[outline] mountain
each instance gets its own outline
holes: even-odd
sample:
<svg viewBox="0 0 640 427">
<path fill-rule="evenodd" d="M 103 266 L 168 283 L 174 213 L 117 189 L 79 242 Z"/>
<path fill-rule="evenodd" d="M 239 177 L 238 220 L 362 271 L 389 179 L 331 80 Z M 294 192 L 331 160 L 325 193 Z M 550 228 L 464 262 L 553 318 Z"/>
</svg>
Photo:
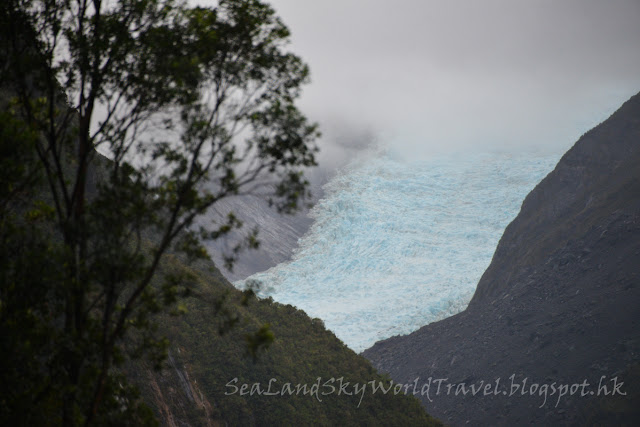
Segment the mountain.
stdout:
<svg viewBox="0 0 640 427">
<path fill-rule="evenodd" d="M 231 281 L 242 280 L 255 273 L 266 270 L 289 259 L 299 239 L 309 228 L 313 221 L 307 215 L 309 210 L 305 207 L 293 215 L 282 215 L 263 198 L 256 195 L 243 195 L 221 200 L 215 210 L 208 211 L 198 222 L 204 224 L 214 221 L 222 221 L 231 211 L 244 224 L 240 230 L 233 230 L 230 235 L 218 240 L 205 243 L 206 247 L 216 265 L 224 266 L 224 253 L 230 253 L 234 246 L 240 242 L 246 233 L 257 227 L 259 231 L 258 238 L 260 245 L 258 249 L 249 252 L 240 256 L 234 265 L 232 270 L 222 269 L 224 276 Z M 322 193 L 320 184 L 312 185 L 312 198 L 308 203 L 313 203 L 318 200 L 317 195 Z"/>
<path fill-rule="evenodd" d="M 457 315 L 423 327 L 410 335 L 394 337 L 377 343 L 363 353 L 380 370 L 388 373 L 397 382 L 418 384 L 417 395 L 429 413 L 452 425 L 493 425 L 619 423 L 637 424 L 638 385 L 640 356 L 640 143 L 640 93 L 629 100 L 607 120 L 581 137 L 559 162 L 556 167 L 524 200 L 519 214 L 506 229 L 467 309 Z M 421 392 L 430 379 L 432 383 L 428 393 Z M 437 394 L 436 382 L 442 386 Z"/>
<path fill-rule="evenodd" d="M 140 361 L 129 364 L 126 374 L 140 389 L 142 397 L 165 426 L 229 425 L 279 425 L 286 424 L 309 425 L 441 425 L 426 414 L 417 400 L 401 393 L 373 393 L 371 382 L 389 387 L 389 380 L 376 372 L 368 361 L 347 347 L 331 332 L 326 330 L 321 320 L 309 318 L 304 312 L 292 306 L 275 303 L 271 299 L 253 300 L 246 307 L 241 304 L 241 292 L 235 289 L 210 262 L 203 261 L 190 271 L 198 276 L 196 297 L 186 300 L 187 313 L 178 317 L 163 315 L 159 320 L 160 327 L 171 343 L 168 360 L 161 372 L 154 371 L 148 362 Z M 247 356 L 245 337 L 268 322 L 276 338 L 272 345 L 255 360 Z M 220 335 L 221 319 L 211 301 L 220 301 L 224 294 L 227 309 L 239 316 L 240 322 L 224 334 Z M 168 269 L 190 268 L 175 257 Z M 302 391 L 286 392 L 287 383 L 297 390 L 298 385 L 307 385 L 309 392 Z M 259 394 L 257 387 L 266 392 L 271 382 L 270 392 L 280 395 Z M 360 393 L 353 393 L 355 385 L 367 388 Z M 249 384 L 245 394 L 241 396 L 242 384 Z M 318 384 L 316 393 L 311 387 Z M 345 392 L 339 392 L 342 383 Z"/>
</svg>

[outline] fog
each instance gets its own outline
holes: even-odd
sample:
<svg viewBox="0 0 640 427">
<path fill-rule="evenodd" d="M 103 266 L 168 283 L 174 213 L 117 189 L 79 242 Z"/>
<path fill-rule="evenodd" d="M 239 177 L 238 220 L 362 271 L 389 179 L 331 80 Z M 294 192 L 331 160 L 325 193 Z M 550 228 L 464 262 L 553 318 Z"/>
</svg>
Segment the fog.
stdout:
<svg viewBox="0 0 640 427">
<path fill-rule="evenodd" d="M 312 83 L 306 87 L 299 105 L 311 119 L 320 122 L 324 136 L 320 144 L 322 165 L 329 169 L 341 165 L 368 142 L 373 141 L 389 146 L 408 156 L 426 155 L 435 150 L 480 148 L 566 150 L 582 134 L 609 116 L 617 107 L 640 89 L 640 1 L 548 0 L 517 1 L 509 0 L 431 0 L 401 0 L 392 2 L 373 0 L 326 0 L 322 1 L 272 0 L 271 4 L 292 32 L 291 50 L 298 54 L 311 66 Z"/>
</svg>

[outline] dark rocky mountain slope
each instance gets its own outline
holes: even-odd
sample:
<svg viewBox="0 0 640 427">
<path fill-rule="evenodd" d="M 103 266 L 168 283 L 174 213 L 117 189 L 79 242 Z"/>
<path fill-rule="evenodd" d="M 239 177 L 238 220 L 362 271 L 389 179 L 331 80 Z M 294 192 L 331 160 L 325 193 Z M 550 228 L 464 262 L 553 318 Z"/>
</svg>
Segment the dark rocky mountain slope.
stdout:
<svg viewBox="0 0 640 427">
<path fill-rule="evenodd" d="M 297 245 L 298 240 L 309 228 L 313 221 L 308 215 L 309 210 L 305 208 L 294 214 L 288 215 L 278 213 L 274 207 L 270 207 L 266 200 L 256 195 L 243 195 L 221 200 L 215 210 L 211 210 L 201 218 L 200 222 L 223 221 L 230 211 L 244 224 L 240 230 L 233 230 L 230 235 L 215 241 L 206 242 L 207 249 L 216 265 L 221 267 L 225 264 L 223 254 L 231 253 L 234 246 L 240 242 L 247 233 L 257 227 L 260 245 L 258 249 L 249 251 L 238 258 L 231 271 L 222 267 L 221 271 L 229 281 L 242 280 L 255 273 L 266 270 L 282 262 L 288 261 Z M 312 185 L 312 191 L 313 199 L 307 202 L 314 203 L 318 200 L 316 195 L 321 193 L 321 185 Z"/>
<path fill-rule="evenodd" d="M 418 378 L 418 396 L 429 413 L 452 425 L 586 424 L 593 423 L 637 425 L 637 386 L 640 355 L 640 97 L 638 93 L 607 120 L 584 135 L 561 159 L 555 169 L 526 197 L 519 214 L 507 228 L 468 308 L 462 313 L 424 327 L 410 335 L 395 337 L 378 343 L 363 353 L 380 371 L 388 372 L 396 382 L 412 383 Z M 419 393 L 430 376 L 432 380 L 443 379 L 439 394 L 433 381 L 428 395 Z M 489 383 L 491 388 L 473 394 L 468 386 L 484 387 Z M 464 383 L 468 390 L 465 396 L 459 384 Z M 456 384 L 447 394 L 447 384 Z M 617 381 L 619 393 L 612 394 Z"/>
</svg>

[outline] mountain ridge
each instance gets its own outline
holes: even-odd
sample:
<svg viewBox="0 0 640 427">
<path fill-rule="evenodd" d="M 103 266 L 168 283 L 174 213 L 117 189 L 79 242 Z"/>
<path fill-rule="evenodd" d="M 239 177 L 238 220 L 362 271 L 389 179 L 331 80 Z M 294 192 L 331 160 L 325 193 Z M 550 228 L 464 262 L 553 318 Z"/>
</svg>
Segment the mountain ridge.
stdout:
<svg viewBox="0 0 640 427">
<path fill-rule="evenodd" d="M 560 160 L 556 168 L 530 192 L 522 203 L 521 213 L 507 227 L 493 257 L 503 257 L 515 250 L 520 259 L 526 254 L 537 259 L 541 255 L 522 248 L 524 240 L 530 242 L 542 237 L 544 227 L 550 223 L 560 221 L 566 222 L 579 215 L 584 217 L 591 205 L 597 204 L 600 196 L 585 186 L 585 182 L 596 181 L 599 186 L 605 185 L 604 181 L 614 178 L 618 181 L 605 183 L 613 189 L 632 170 L 627 166 L 626 172 L 619 169 L 637 154 L 638 146 L 637 140 L 624 135 L 634 124 L 637 129 L 640 118 L 637 112 L 640 101 L 639 93 L 623 104 L 618 111 L 607 120 L 584 134 L 572 148 Z M 488 268 L 479 282 L 477 290 L 470 304 L 474 304 L 492 295 L 491 281 L 505 281 L 504 272 L 499 278 L 494 272 L 496 265 L 492 263 Z M 599 138 L 607 137 L 611 144 L 598 144 Z M 571 233 L 570 227 L 565 227 L 567 236 Z M 511 231 L 518 227 L 518 233 Z"/>
<path fill-rule="evenodd" d="M 388 373 L 396 382 L 411 383 L 417 378 L 446 378 L 449 384 L 472 384 L 501 382 L 506 387 L 512 380 L 520 384 L 524 378 L 539 385 L 588 383 L 593 387 L 604 377 L 608 381 L 627 372 L 640 361 L 640 318 L 637 307 L 640 302 L 640 185 L 638 165 L 640 161 L 640 97 L 634 96 L 607 120 L 581 137 L 561 159 L 556 167 L 526 198 L 518 215 L 506 229 L 467 309 L 457 315 L 428 325 L 409 335 L 395 337 L 379 342 L 363 353 L 380 370 Z M 606 400 L 585 396 L 564 396 L 556 406 L 536 395 L 441 395 L 419 396 L 427 411 L 450 425 L 477 424 L 510 425 L 547 423 L 580 424 L 592 419 L 590 413 Z"/>
</svg>

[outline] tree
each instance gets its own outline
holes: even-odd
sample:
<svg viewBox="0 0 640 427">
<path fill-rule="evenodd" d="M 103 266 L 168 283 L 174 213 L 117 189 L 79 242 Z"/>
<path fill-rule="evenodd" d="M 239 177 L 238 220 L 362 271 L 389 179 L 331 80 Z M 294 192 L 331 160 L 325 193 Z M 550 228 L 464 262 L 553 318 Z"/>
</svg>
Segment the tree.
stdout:
<svg viewBox="0 0 640 427">
<path fill-rule="evenodd" d="M 302 85 L 308 81 L 307 65 L 286 49 L 289 32 L 270 7 L 257 0 L 220 0 L 215 8 L 192 7 L 170 0 L 6 0 L 2 6 L 2 124 L 3 165 L 0 201 L 0 236 L 2 247 L 0 298 L 0 332 L 2 336 L 3 393 L 0 402 L 0 420 L 42 424 L 141 423 L 150 415 L 135 402 L 135 393 L 115 368 L 128 358 L 144 354 L 161 361 L 167 344 L 153 329 L 152 314 L 174 303 L 189 292 L 189 278 L 165 268 L 169 253 L 193 259 L 206 256 L 201 239 L 217 239 L 241 225 L 234 216 L 205 228 L 196 224 L 197 218 L 226 196 L 258 191 L 283 212 L 294 211 L 308 190 L 302 171 L 314 163 L 316 128 L 294 105 Z M 243 246 L 256 247 L 255 232 L 250 232 Z M 225 259 L 231 265 L 242 247 L 236 247 Z"/>
</svg>

